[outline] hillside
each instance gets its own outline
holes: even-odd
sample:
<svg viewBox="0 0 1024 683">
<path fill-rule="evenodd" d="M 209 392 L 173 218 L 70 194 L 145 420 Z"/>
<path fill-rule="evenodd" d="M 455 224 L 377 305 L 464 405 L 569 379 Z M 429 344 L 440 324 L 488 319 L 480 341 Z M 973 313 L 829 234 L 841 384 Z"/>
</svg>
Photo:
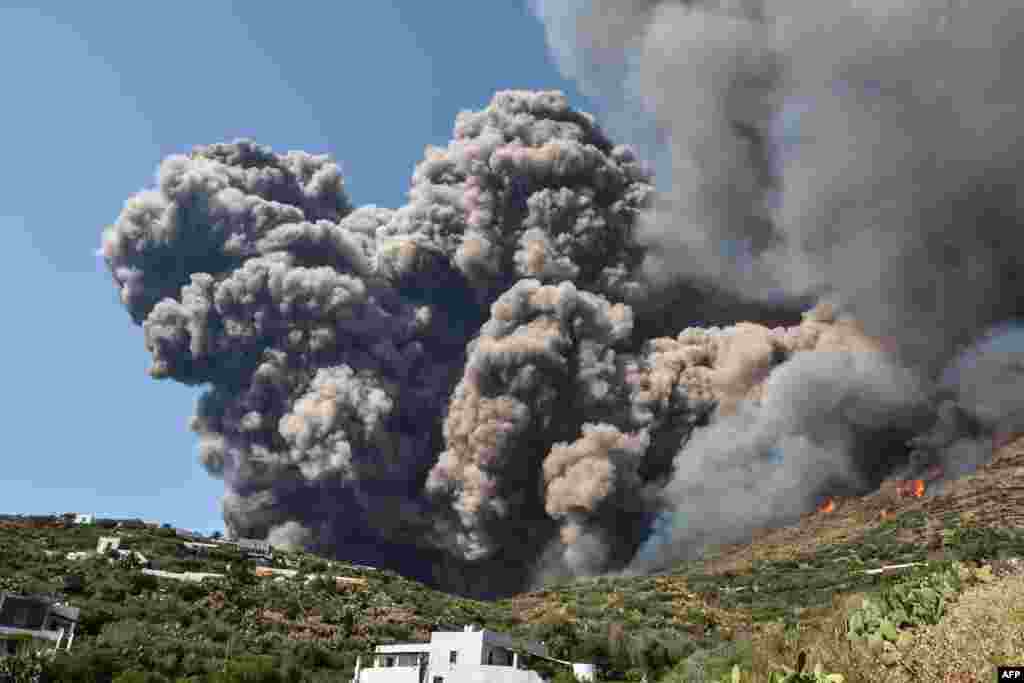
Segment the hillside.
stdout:
<svg viewBox="0 0 1024 683">
<path fill-rule="evenodd" d="M 987 623 L 1000 624 L 1015 613 L 1005 601 L 1024 592 L 1015 564 L 1004 559 L 1024 556 L 1024 515 L 1019 511 L 1024 488 L 1014 482 L 1024 471 L 1023 438 L 1002 448 L 992 462 L 934 495 L 900 497 L 891 486 L 865 498 L 837 500 L 832 511 L 807 515 L 797 526 L 761 533 L 751 545 L 725 547 L 662 575 L 581 580 L 495 602 L 482 602 L 446 595 L 391 572 L 326 560 L 302 553 L 274 552 L 274 566 L 299 570 L 296 577 L 257 577 L 236 548 L 223 546 L 198 557 L 187 556 L 172 529 L 116 530 L 12 519 L 0 522 L 0 590 L 57 594 L 82 610 L 81 630 L 70 655 L 60 655 L 49 665 L 58 681 L 105 681 L 131 670 L 153 672 L 153 680 L 232 680 L 349 681 L 356 656 L 370 652 L 375 644 L 428 638 L 430 630 L 473 624 L 545 641 L 555 656 L 598 663 L 606 679 L 693 680 L 711 680 L 740 663 L 747 681 L 751 670 L 763 681 L 768 671 L 794 662 L 801 651 L 852 681 L 981 680 L 985 677 L 950 679 L 949 665 L 927 660 L 921 643 L 944 642 L 943 651 L 982 652 L 977 626 L 957 632 L 950 623 L 975 623 L 982 608 Z M 913 618 L 900 627 L 899 649 L 878 639 L 873 650 L 846 639 L 846 619 L 863 597 L 947 575 L 960 577 L 932 621 L 911 629 Z M 189 583 L 143 575 L 138 568 L 102 557 L 68 561 L 67 552 L 95 550 L 98 537 L 117 534 L 125 547 L 142 553 L 161 571 L 226 572 L 225 578 Z M 1002 649 L 974 667 L 1009 661 L 1024 662 L 1024 632 L 1010 632 Z M 901 571 L 866 573 L 870 570 L 905 563 L 924 563 Z M 969 571 L 985 562 L 994 570 Z M 953 559 L 966 563 L 950 574 Z M 323 574 L 328 580 L 307 580 L 311 574 Z M 335 582 L 333 576 L 362 581 Z"/>
<path fill-rule="evenodd" d="M 715 625 L 695 606 L 668 599 L 657 580 L 602 580 L 490 603 L 446 595 L 387 571 L 329 561 L 302 553 L 274 552 L 274 566 L 299 570 L 297 577 L 257 577 L 236 548 L 224 546 L 199 557 L 183 557 L 183 542 L 169 529 L 116 530 L 9 519 L 0 523 L 0 590 L 55 595 L 82 609 L 80 629 L 70 655 L 59 654 L 54 663 L 60 681 L 104 681 L 128 670 L 158 672 L 168 678 L 207 675 L 228 668 L 274 671 L 273 675 L 225 680 L 349 681 L 357 655 L 369 653 L 375 644 L 428 639 L 431 629 L 454 629 L 470 623 L 543 641 L 557 654 L 604 659 L 612 676 L 648 663 L 663 668 L 696 649 L 714 646 L 722 639 Z M 94 550 L 100 536 L 120 535 L 122 548 L 140 552 L 160 571 L 228 573 L 224 578 L 191 583 L 143 575 L 139 568 L 104 557 L 68 560 L 67 552 Z M 625 644 L 614 661 L 606 657 L 610 626 L 611 640 Z M 82 577 L 80 590 L 65 579 L 73 574 Z M 612 626 L 612 622 L 629 626 L 629 636 Z M 333 576 L 362 580 L 335 583 Z M 328 578 L 306 582 L 314 573 Z"/>
</svg>

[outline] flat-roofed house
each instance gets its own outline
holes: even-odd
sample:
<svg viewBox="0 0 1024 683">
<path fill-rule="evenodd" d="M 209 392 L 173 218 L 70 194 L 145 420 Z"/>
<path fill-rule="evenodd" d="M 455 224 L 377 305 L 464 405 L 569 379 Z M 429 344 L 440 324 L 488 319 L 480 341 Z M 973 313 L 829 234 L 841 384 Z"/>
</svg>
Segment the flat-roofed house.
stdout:
<svg viewBox="0 0 1024 683">
<path fill-rule="evenodd" d="M 96 553 L 99 554 L 103 554 L 109 550 L 117 551 L 120 547 L 121 541 L 121 536 L 102 536 L 98 539 Z"/>
<path fill-rule="evenodd" d="M 537 672 L 524 668 L 524 655 L 535 656 L 570 666 L 579 680 L 593 680 L 593 665 L 567 662 L 549 657 L 543 644 L 515 639 L 508 635 L 486 630 L 474 630 L 467 626 L 463 631 L 437 631 L 432 633 L 430 642 L 381 645 L 376 648 L 370 666 L 364 668 L 358 659 L 353 683 L 544 683 L 544 679 Z"/>
<path fill-rule="evenodd" d="M 272 555 L 272 548 L 270 543 L 266 540 L 239 538 L 235 542 L 238 548 L 244 553 L 263 555 L 268 556 Z"/>
<path fill-rule="evenodd" d="M 80 610 L 36 596 L 23 596 L 0 591 L 0 657 L 19 654 L 26 651 L 55 651 L 59 649 L 69 650 L 74 639 L 76 625 L 79 618 Z"/>
</svg>

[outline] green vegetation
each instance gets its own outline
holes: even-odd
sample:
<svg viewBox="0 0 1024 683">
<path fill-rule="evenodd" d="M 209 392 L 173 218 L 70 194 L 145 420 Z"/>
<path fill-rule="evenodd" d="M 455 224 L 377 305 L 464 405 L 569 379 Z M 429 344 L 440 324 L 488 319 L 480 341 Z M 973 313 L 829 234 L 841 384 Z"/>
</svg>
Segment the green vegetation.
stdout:
<svg viewBox="0 0 1024 683">
<path fill-rule="evenodd" d="M 275 567 L 298 569 L 296 578 L 256 577 L 239 552 L 227 546 L 192 557 L 167 528 L 115 532 L 98 527 L 20 528 L 0 523 L 0 590 L 55 594 L 83 610 L 73 651 L 47 659 L 5 659 L 0 672 L 11 680 L 118 682 L 336 681 L 351 678 L 356 656 L 369 654 L 377 643 L 427 639 L 431 630 L 473 624 L 546 643 L 553 657 L 595 663 L 602 680 L 659 683 L 702 681 L 856 683 L 877 674 L 870 662 L 895 666 L 911 632 L 939 624 L 966 586 L 993 579 L 989 572 L 965 569 L 974 563 L 1024 554 L 1024 533 L 969 525 L 952 515 L 936 521 L 917 511 L 872 525 L 856 543 L 821 544 L 810 554 L 770 560 L 754 560 L 747 569 L 715 572 L 710 559 L 687 563 L 664 575 L 580 580 L 494 602 L 483 602 L 440 593 L 392 572 L 362 569 L 301 553 L 275 553 Z M 101 557 L 69 562 L 67 552 L 95 549 L 99 535 L 120 534 L 123 547 L 141 552 L 161 570 L 224 573 L 224 578 L 191 583 L 146 576 L 130 563 Z M 930 560 L 928 546 L 913 537 L 929 525 L 939 524 L 943 561 Z M 569 683 L 567 669 L 539 660 L 526 663 L 556 683 Z M 911 562 L 921 565 L 908 571 L 866 574 L 864 570 Z M 334 583 L 334 576 L 363 578 L 365 587 Z M 325 578 L 306 582 L 309 574 L 323 574 Z M 801 654 L 797 668 L 785 667 Z M 815 667 L 803 666 L 810 655 Z"/>
<path fill-rule="evenodd" d="M 951 567 L 932 571 L 904 579 L 885 588 L 876 601 L 865 597 L 861 607 L 853 612 L 848 621 L 850 638 L 884 639 L 896 643 L 900 629 L 937 624 L 944 613 L 947 601 L 955 598 L 962 588 L 958 572 Z"/>
</svg>

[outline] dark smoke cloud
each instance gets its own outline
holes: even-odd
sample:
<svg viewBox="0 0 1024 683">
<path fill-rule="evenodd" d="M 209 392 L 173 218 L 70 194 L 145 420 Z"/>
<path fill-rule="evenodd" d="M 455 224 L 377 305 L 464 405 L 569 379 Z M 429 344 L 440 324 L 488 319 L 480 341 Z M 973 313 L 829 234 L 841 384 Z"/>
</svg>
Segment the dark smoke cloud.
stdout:
<svg viewBox="0 0 1024 683">
<path fill-rule="evenodd" d="M 541 487 L 541 463 L 552 444 L 577 438 L 583 419 L 567 411 L 552 430 L 539 423 L 551 399 L 589 408 L 596 420 L 611 410 L 605 375 L 617 373 L 612 347 L 627 343 L 633 319 L 625 302 L 642 296 L 645 288 L 636 273 L 644 255 L 633 239 L 633 224 L 651 196 L 649 176 L 629 148 L 612 145 L 589 115 L 571 109 L 560 92 L 505 91 L 481 111 L 460 113 L 448 148 L 430 148 L 414 173 L 408 204 L 393 210 L 370 206 L 352 209 L 336 165 L 325 157 L 293 152 L 281 155 L 247 141 L 201 147 L 161 163 L 157 188 L 136 194 L 104 235 L 102 249 L 129 313 L 143 328 L 153 376 L 206 386 L 193 420 L 201 462 L 228 487 L 223 504 L 227 526 L 235 534 L 268 537 L 287 546 L 310 545 L 436 577 L 444 585 L 476 593 L 504 591 L 520 585 L 558 530 L 557 514 L 547 516 L 543 494 L 524 495 L 519 489 L 527 479 Z M 531 455 L 501 453 L 518 428 L 529 426 Z M 590 387 L 589 397 L 574 398 L 578 386 Z M 534 348 L 536 334 L 554 334 Z"/>
<path fill-rule="evenodd" d="M 735 0 L 731 2 L 604 2 L 579 3 L 574 14 L 567 3 L 537 2 L 557 57 L 595 88 L 606 85 L 599 65 L 617 59 L 631 66 L 625 78 L 666 133 L 674 163 L 663 202 L 646 222 L 645 236 L 653 245 L 648 264 L 660 276 L 710 280 L 752 298 L 826 293 L 859 318 L 871 334 L 892 339 L 906 361 L 937 370 L 957 345 L 969 342 L 978 330 L 1016 315 L 1020 306 L 1015 275 L 1021 265 L 1019 166 L 1023 148 L 1015 115 L 1023 98 L 1012 66 L 1024 58 L 1024 47 L 1017 37 L 1024 22 L 1024 10 L 1008 2 L 952 4 L 946 1 L 797 3 L 790 0 Z"/>
<path fill-rule="evenodd" d="M 827 300 L 856 319 L 884 353 L 871 362 L 879 379 L 904 367 L 915 381 L 871 380 L 859 361 L 833 361 L 825 379 L 811 369 L 827 361 L 799 354 L 765 380 L 758 400 L 744 402 L 735 417 L 719 410 L 677 455 L 673 482 L 662 493 L 665 509 L 641 555 L 645 568 L 687 554 L 701 539 L 740 538 L 759 526 L 792 518 L 837 478 L 854 488 L 902 466 L 911 448 L 910 472 L 939 461 L 951 475 L 968 471 L 988 457 L 1000 434 L 1019 432 L 1022 405 L 1013 370 L 1024 352 L 1020 337 L 1004 331 L 999 352 L 975 343 L 984 330 L 1021 317 L 1024 207 L 1020 171 L 1024 155 L 1017 112 L 1024 102 L 1013 68 L 1024 56 L 1024 10 L 1009 2 L 853 2 L 797 3 L 793 0 L 596 0 L 571 2 L 534 1 L 559 65 L 591 92 L 638 107 L 660 128 L 671 157 L 654 209 L 642 216 L 639 237 L 648 247 L 646 273 L 663 284 L 681 281 L 755 302 L 782 303 L 808 297 Z M 775 394 L 789 397 L 776 377 L 797 377 L 799 406 L 872 405 L 866 424 L 843 412 L 774 414 Z M 885 445 L 891 456 L 873 465 L 864 444 Z M 923 423 L 935 423 L 906 448 L 898 441 Z M 894 394 L 884 398 L 876 390 L 886 382 Z M 898 407 L 894 421 L 878 408 Z"/>
<path fill-rule="evenodd" d="M 1024 11 L 995 2 L 971 8 L 931 3 L 648 2 L 534 2 L 564 70 L 621 113 L 641 106 L 659 130 L 669 163 L 656 198 L 647 163 L 555 92 L 503 91 L 485 109 L 459 113 L 449 145 L 426 148 L 403 207 L 351 207 L 335 163 L 303 152 L 280 155 L 246 141 L 204 147 L 163 161 L 156 188 L 133 196 L 103 238 L 103 251 L 128 312 L 143 329 L 154 376 L 207 387 L 193 421 L 203 465 L 225 481 L 224 516 L 230 531 L 398 569 L 455 591 L 495 596 L 547 578 L 653 569 L 806 512 L 820 495 L 864 493 L 888 477 L 941 463 L 954 475 L 978 465 L 1007 434 L 1024 429 L 1019 389 L 1022 243 L 1019 169 L 1023 150 L 1014 113 L 1022 96 L 1007 65 L 1021 61 Z"/>
</svg>

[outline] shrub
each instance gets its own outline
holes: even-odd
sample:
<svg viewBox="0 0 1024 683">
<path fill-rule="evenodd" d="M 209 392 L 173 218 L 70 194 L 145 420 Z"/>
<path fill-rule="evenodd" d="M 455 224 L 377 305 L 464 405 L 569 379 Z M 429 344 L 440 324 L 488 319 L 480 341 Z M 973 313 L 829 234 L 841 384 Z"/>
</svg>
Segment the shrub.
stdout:
<svg viewBox="0 0 1024 683">
<path fill-rule="evenodd" d="M 816 665 L 813 671 L 805 671 L 806 655 L 802 651 L 799 656 L 796 669 L 791 669 L 787 667 L 785 672 L 774 671 L 770 673 L 768 683 L 844 683 L 844 677 L 840 674 L 833 673 L 829 674 L 824 673 L 820 662 Z M 739 682 L 739 667 L 734 667 L 732 674 L 732 681 Z"/>
<path fill-rule="evenodd" d="M 159 584 L 157 577 L 139 572 L 131 576 L 130 581 L 130 589 L 133 595 L 138 595 L 144 592 L 150 592 L 158 590 Z"/>
<path fill-rule="evenodd" d="M 101 609 L 91 609 L 85 610 L 81 613 L 78 626 L 78 630 L 82 635 L 95 636 L 99 635 L 104 626 L 116 619 L 115 615 L 109 610 L 100 608 Z"/>
<path fill-rule="evenodd" d="M 122 673 L 113 679 L 113 683 L 168 683 L 168 679 L 164 676 L 158 673 L 152 672 L 145 672 L 132 670 Z"/>
<path fill-rule="evenodd" d="M 45 657 L 36 653 L 27 653 L 8 657 L 0 658 L 0 681 L 11 683 L 34 683 L 43 674 L 46 662 Z"/>
<path fill-rule="evenodd" d="M 117 668 L 116 663 L 116 654 L 111 650 L 104 648 L 81 650 L 70 653 L 64 652 L 57 653 L 49 663 L 47 669 L 47 676 L 48 680 L 64 683 L 98 683 L 112 680 L 114 672 Z"/>
<path fill-rule="evenodd" d="M 956 569 L 946 568 L 936 572 L 908 578 L 894 583 L 882 591 L 880 599 L 865 598 L 860 608 L 852 612 L 848 619 L 848 637 L 852 640 L 867 638 L 869 642 L 881 639 L 891 642 L 897 642 L 900 628 L 937 624 L 944 613 L 947 602 L 959 592 L 961 585 Z"/>
<path fill-rule="evenodd" d="M 180 581 L 176 587 L 176 591 L 181 600 L 188 602 L 194 602 L 208 595 L 209 589 L 204 583 L 198 583 L 187 581 Z"/>
<path fill-rule="evenodd" d="M 65 593 L 71 594 L 75 594 L 84 592 L 86 584 L 84 576 L 79 573 L 72 573 L 64 576 L 63 583 L 63 589 Z"/>
<path fill-rule="evenodd" d="M 126 619 L 119 621 L 113 621 L 104 626 L 100 637 L 104 643 L 114 646 L 132 646 L 138 643 L 145 642 L 148 638 L 147 630 L 145 624 L 135 619 Z"/>
<path fill-rule="evenodd" d="M 96 592 L 97 597 L 102 600 L 108 602 L 119 603 L 124 600 L 126 593 L 125 588 L 112 579 L 108 579 L 99 585 Z"/>
<path fill-rule="evenodd" d="M 284 683 L 288 680 L 278 669 L 274 658 L 269 656 L 257 656 L 249 655 L 227 661 L 224 670 L 213 673 L 208 678 L 209 683 Z"/>
</svg>

